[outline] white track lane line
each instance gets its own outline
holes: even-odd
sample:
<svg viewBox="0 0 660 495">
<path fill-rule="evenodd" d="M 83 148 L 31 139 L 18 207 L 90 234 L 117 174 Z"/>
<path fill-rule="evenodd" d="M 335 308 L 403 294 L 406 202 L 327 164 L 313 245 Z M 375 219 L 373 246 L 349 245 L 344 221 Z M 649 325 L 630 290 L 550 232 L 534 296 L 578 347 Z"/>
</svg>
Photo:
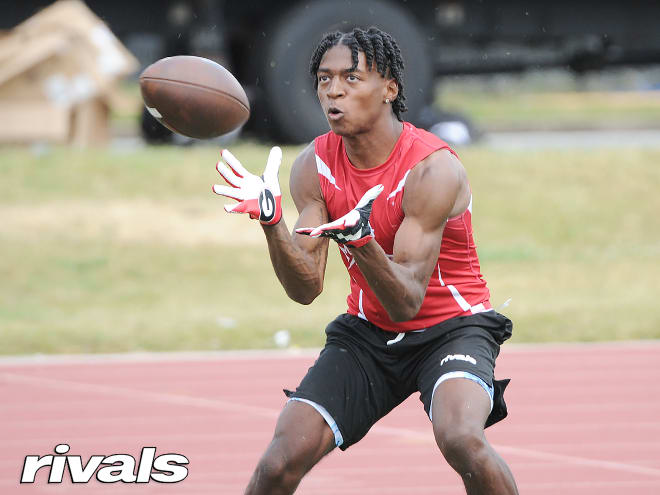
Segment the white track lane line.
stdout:
<svg viewBox="0 0 660 495">
<path fill-rule="evenodd" d="M 147 391 L 136 389 L 98 384 L 83 383 L 74 381 L 49 378 L 28 376 L 15 373 L 0 372 L 0 379 L 10 383 L 16 383 L 61 390 L 90 393 L 103 393 L 109 395 L 134 399 L 139 398 L 164 403 L 189 406 L 240 413 L 250 413 L 260 417 L 272 418 L 279 416 L 279 411 L 267 408 L 246 405 L 218 399 L 210 399 L 167 393 Z"/>
<path fill-rule="evenodd" d="M 498 452 L 511 454 L 526 458 L 560 462 L 568 464 L 585 466 L 650 475 L 656 477 L 660 477 L 660 469 L 646 467 L 617 462 L 599 460 L 561 454 L 556 454 L 540 451 L 498 444 L 493 446 Z M 378 434 L 397 436 L 417 440 L 421 442 L 428 442 L 433 441 L 430 429 L 428 434 L 413 430 L 395 427 L 389 427 L 376 425 L 369 431 Z"/>
<path fill-rule="evenodd" d="M 186 351 L 164 352 L 135 352 L 108 354 L 62 354 L 48 355 L 44 354 L 9 356 L 0 356 L 0 366 L 40 365 L 101 364 L 120 362 L 164 362 L 268 359 L 315 358 L 322 348 L 302 348 L 300 349 L 278 349 L 219 351 Z M 628 350 L 638 348 L 644 350 L 652 350 L 660 347 L 660 339 L 656 340 L 642 340 L 620 341 L 560 343 L 506 343 L 502 348 L 502 354 L 517 353 L 555 352 L 560 353 L 575 351 L 584 353 L 585 349 L 594 350 L 623 349 Z"/>
<path fill-rule="evenodd" d="M 42 354 L 11 356 L 0 356 L 0 367 L 67 365 L 83 364 L 88 365 L 102 365 L 112 363 L 146 363 L 169 362 L 180 362 L 184 361 L 195 362 L 245 360 L 282 360 L 302 358 L 316 358 L 322 349 L 318 348 L 306 348 L 304 349 L 280 349 L 221 351 L 187 351 L 165 352 L 134 352 L 107 354 L 60 354 L 48 355 Z"/>
<path fill-rule="evenodd" d="M 499 452 L 507 453 L 524 457 L 550 461 L 564 462 L 569 464 L 594 467 L 599 468 L 649 475 L 656 477 L 660 477 L 660 469 L 646 467 L 617 462 L 591 459 L 575 456 L 560 454 L 556 454 L 509 446 L 498 445 L 496 448 Z"/>
</svg>

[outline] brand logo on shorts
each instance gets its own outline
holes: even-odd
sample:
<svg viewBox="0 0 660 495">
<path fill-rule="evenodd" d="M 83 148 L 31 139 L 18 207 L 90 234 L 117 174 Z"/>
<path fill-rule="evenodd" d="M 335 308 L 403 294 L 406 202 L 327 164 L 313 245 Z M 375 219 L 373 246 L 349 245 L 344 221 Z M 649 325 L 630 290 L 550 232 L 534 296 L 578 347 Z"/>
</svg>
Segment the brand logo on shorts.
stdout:
<svg viewBox="0 0 660 495">
<path fill-rule="evenodd" d="M 156 447 L 143 447 L 138 462 L 133 456 L 125 454 L 103 455 L 92 455 L 85 464 L 80 455 L 65 455 L 70 449 L 69 444 L 58 444 L 54 449 L 55 453 L 61 455 L 49 455 L 45 456 L 29 455 L 25 457 L 20 483 L 34 483 L 37 471 L 44 467 L 49 467 L 48 483 L 61 483 L 67 467 L 72 483 L 88 483 L 94 474 L 100 483 L 115 483 L 120 481 L 124 483 L 147 483 L 151 480 L 162 483 L 176 483 L 186 479 L 189 470 L 184 466 L 190 462 L 184 455 L 169 453 L 155 457 Z"/>
<path fill-rule="evenodd" d="M 448 355 L 442 359 L 440 364 L 441 366 L 448 362 L 449 361 L 457 360 L 464 361 L 468 362 L 474 365 L 476 365 L 476 360 L 472 357 L 469 355 L 457 354 L 453 354 L 455 355 Z"/>
</svg>

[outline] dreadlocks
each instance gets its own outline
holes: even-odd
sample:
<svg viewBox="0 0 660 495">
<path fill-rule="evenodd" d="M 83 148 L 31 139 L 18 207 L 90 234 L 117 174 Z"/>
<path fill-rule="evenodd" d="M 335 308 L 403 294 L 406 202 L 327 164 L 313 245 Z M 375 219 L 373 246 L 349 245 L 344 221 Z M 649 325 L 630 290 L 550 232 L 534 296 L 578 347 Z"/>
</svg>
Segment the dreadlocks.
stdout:
<svg viewBox="0 0 660 495">
<path fill-rule="evenodd" d="M 353 65 L 350 70 L 356 70 L 358 63 L 358 52 L 361 51 L 365 54 L 367 67 L 371 69 L 374 64 L 378 72 L 384 77 L 392 77 L 398 84 L 398 96 L 392 103 L 392 108 L 398 120 L 402 121 L 401 113 L 408 110 L 405 104 L 403 77 L 404 64 L 398 45 L 392 36 L 375 27 L 371 27 L 366 31 L 357 27 L 351 33 L 344 33 L 337 31 L 326 34 L 314 50 L 310 63 L 310 73 L 314 79 L 314 88 L 318 88 L 317 74 L 321 59 L 327 50 L 340 43 L 350 47 Z"/>
</svg>

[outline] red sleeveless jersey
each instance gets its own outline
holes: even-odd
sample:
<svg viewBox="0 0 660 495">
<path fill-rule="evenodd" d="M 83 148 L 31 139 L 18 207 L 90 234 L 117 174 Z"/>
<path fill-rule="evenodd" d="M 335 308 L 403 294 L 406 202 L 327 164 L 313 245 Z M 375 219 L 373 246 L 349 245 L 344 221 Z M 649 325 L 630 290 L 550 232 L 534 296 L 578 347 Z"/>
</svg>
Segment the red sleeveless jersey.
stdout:
<svg viewBox="0 0 660 495">
<path fill-rule="evenodd" d="M 414 166 L 437 150 L 444 149 L 456 154 L 446 143 L 432 134 L 404 121 L 403 130 L 386 162 L 372 169 L 358 169 L 350 163 L 341 137 L 331 131 L 315 139 L 315 156 L 322 194 L 326 203 L 330 221 L 340 218 L 353 208 L 367 190 L 381 183 L 385 189 L 374 202 L 370 220 L 376 240 L 391 260 L 395 235 L 404 218 L 402 204 L 406 179 Z M 339 245 L 341 257 L 349 272 L 351 292 L 347 299 L 349 313 L 369 321 L 385 330 L 403 332 L 426 328 L 453 317 L 473 314 L 491 309 L 489 291 L 480 271 L 480 266 L 472 233 L 471 218 L 472 198 L 467 210 L 459 216 L 449 219 L 444 229 L 440 252 L 420 310 L 413 319 L 403 322 L 393 322 L 370 288 L 346 246 Z"/>
</svg>

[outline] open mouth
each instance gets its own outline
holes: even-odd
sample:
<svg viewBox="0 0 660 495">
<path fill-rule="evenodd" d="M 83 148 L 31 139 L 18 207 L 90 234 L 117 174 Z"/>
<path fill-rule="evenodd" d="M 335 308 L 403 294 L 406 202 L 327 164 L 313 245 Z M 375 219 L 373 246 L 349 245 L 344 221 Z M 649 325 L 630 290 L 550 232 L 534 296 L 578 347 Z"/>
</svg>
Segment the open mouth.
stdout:
<svg viewBox="0 0 660 495">
<path fill-rule="evenodd" d="M 343 113 L 339 108 L 335 107 L 330 107 L 327 112 L 328 116 L 331 120 L 335 120 L 342 117 Z"/>
</svg>

